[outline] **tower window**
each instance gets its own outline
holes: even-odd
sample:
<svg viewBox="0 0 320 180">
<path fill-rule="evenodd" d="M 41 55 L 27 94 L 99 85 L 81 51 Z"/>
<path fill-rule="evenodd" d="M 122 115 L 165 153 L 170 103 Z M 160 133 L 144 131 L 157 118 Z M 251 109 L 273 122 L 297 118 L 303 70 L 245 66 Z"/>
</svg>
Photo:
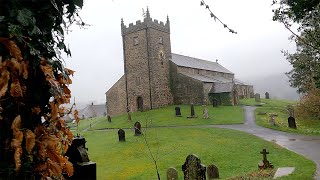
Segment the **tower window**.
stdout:
<svg viewBox="0 0 320 180">
<path fill-rule="evenodd" d="M 159 44 L 163 44 L 163 37 L 159 37 Z"/>
<path fill-rule="evenodd" d="M 135 46 L 139 44 L 139 42 L 138 37 L 134 37 L 133 40 L 133 42 Z"/>
</svg>

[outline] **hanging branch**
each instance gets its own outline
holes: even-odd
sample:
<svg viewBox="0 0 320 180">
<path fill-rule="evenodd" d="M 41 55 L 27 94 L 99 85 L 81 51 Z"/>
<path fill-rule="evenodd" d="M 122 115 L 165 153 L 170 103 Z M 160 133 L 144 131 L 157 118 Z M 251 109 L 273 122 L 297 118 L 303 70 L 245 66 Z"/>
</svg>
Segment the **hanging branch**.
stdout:
<svg viewBox="0 0 320 180">
<path fill-rule="evenodd" d="M 200 6 L 205 6 L 206 10 L 207 8 L 210 13 L 211 18 L 214 18 L 215 22 L 217 19 L 219 23 L 220 22 L 223 26 L 223 27 L 228 29 L 230 33 L 237 34 L 237 32 L 230 28 L 224 23 L 213 13 L 209 7 L 209 5 L 208 5 L 203 1 L 205 0 L 201 0 Z"/>
</svg>

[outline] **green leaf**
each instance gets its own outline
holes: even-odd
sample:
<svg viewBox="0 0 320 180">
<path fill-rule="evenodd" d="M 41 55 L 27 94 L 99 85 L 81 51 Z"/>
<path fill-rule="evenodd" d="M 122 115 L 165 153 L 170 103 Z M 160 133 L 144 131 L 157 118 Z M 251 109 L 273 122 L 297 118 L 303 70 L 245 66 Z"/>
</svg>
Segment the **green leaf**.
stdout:
<svg viewBox="0 0 320 180">
<path fill-rule="evenodd" d="M 4 16 L 0 16 L 0 22 L 1 22 L 6 18 Z"/>
<path fill-rule="evenodd" d="M 26 26 L 34 24 L 35 21 L 33 17 L 32 16 L 32 12 L 30 10 L 23 8 L 25 9 L 19 10 L 18 11 L 17 20 L 23 25 L 21 26 Z"/>
</svg>

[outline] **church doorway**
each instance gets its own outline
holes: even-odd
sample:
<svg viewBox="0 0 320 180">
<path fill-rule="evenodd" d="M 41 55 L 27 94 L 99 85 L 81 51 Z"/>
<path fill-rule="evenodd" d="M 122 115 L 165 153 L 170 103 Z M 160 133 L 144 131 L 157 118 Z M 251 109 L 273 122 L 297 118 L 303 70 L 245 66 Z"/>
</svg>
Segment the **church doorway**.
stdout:
<svg viewBox="0 0 320 180">
<path fill-rule="evenodd" d="M 143 109 L 143 98 L 139 96 L 137 99 L 137 103 L 138 111 L 141 111 L 142 113 Z"/>
</svg>

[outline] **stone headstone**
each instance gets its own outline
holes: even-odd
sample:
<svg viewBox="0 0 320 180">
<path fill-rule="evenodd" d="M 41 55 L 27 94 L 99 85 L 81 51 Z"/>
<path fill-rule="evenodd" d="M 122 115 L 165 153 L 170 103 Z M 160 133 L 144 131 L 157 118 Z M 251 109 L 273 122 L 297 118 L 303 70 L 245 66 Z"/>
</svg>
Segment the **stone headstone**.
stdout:
<svg viewBox="0 0 320 180">
<path fill-rule="evenodd" d="M 292 105 L 288 105 L 287 108 L 289 118 L 290 117 L 295 117 L 294 114 L 294 107 Z"/>
<path fill-rule="evenodd" d="M 218 101 L 215 97 L 212 101 L 213 108 L 214 107 L 218 107 Z"/>
<path fill-rule="evenodd" d="M 203 115 L 204 119 L 208 119 L 209 118 L 208 109 L 205 107 L 204 106 Z"/>
<path fill-rule="evenodd" d="M 256 93 L 255 96 L 255 102 L 260 102 L 261 101 L 260 98 L 260 94 Z"/>
<path fill-rule="evenodd" d="M 186 117 L 189 118 L 196 118 L 195 113 L 194 106 L 192 103 L 191 105 L 190 109 L 191 107 L 190 112 L 190 116 Z"/>
<path fill-rule="evenodd" d="M 262 152 L 259 153 L 263 155 L 263 160 L 259 162 L 261 163 L 258 164 L 259 169 L 264 169 L 271 168 L 275 167 L 267 160 L 267 154 L 269 154 L 266 149 L 263 149 Z"/>
<path fill-rule="evenodd" d="M 130 112 L 127 113 L 128 117 L 128 121 L 132 122 L 130 121 L 132 121 Z"/>
<path fill-rule="evenodd" d="M 180 107 L 175 107 L 175 113 L 176 117 L 181 117 L 181 111 Z"/>
<path fill-rule="evenodd" d="M 176 169 L 172 167 L 168 169 L 167 172 L 167 180 L 178 180 L 178 173 Z"/>
<path fill-rule="evenodd" d="M 296 129 L 297 128 L 296 125 L 295 118 L 293 117 L 289 117 L 288 120 L 288 126 L 289 128 L 293 128 Z"/>
<path fill-rule="evenodd" d="M 212 164 L 211 166 L 210 164 L 207 168 L 207 176 L 209 180 L 211 180 L 219 178 L 219 172 L 218 168 L 214 165 Z"/>
<path fill-rule="evenodd" d="M 265 94 L 265 99 L 270 99 L 269 94 L 267 91 Z"/>
<path fill-rule="evenodd" d="M 188 155 L 185 162 L 182 166 L 182 170 L 184 174 L 184 180 L 205 180 L 206 178 L 206 168 L 205 166 L 201 164 L 201 160 L 195 155 Z"/>
<path fill-rule="evenodd" d="M 135 122 L 134 127 L 135 131 L 135 135 L 138 136 L 142 134 L 141 130 L 141 126 L 140 122 Z"/>
<path fill-rule="evenodd" d="M 119 129 L 118 132 L 119 142 L 125 142 L 125 131 L 123 129 Z"/>
<path fill-rule="evenodd" d="M 78 136 L 74 136 L 73 139 L 71 146 L 68 149 L 65 155 L 69 157 L 69 161 L 73 164 L 74 172 L 72 176 L 70 177 L 64 177 L 69 180 L 86 179 L 90 179 L 95 180 L 96 178 L 96 163 L 90 161 L 88 155 L 87 150 L 88 150 L 85 145 L 86 141 L 84 137 Z"/>
<path fill-rule="evenodd" d="M 271 126 L 275 126 L 276 125 L 275 120 L 275 115 L 271 114 L 270 117 L 270 121 L 269 122 Z"/>
<path fill-rule="evenodd" d="M 109 114 L 107 117 L 109 123 L 111 123 L 112 119 L 111 121 L 111 116 Z"/>
</svg>

